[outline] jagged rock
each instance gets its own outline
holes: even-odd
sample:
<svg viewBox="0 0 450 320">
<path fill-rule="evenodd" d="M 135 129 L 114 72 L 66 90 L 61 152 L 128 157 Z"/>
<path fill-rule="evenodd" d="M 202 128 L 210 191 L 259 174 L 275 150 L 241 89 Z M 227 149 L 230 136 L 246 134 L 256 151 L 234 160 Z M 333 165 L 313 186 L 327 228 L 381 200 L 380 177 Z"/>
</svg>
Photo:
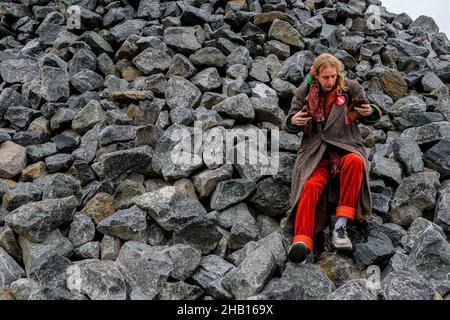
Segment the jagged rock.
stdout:
<svg viewBox="0 0 450 320">
<path fill-rule="evenodd" d="M 76 258 L 83 259 L 100 259 L 100 252 L 101 248 L 100 243 L 96 241 L 91 241 L 93 242 L 88 242 L 77 248 L 76 247 L 74 251 L 74 255 Z"/>
<path fill-rule="evenodd" d="M 210 201 L 211 208 L 218 210 L 223 210 L 231 206 L 244 200 L 256 189 L 257 185 L 253 180 L 245 179 L 237 179 L 233 180 L 229 180 L 220 182 L 211 196 L 211 203 Z"/>
<path fill-rule="evenodd" d="M 449 208 L 450 202 L 450 188 L 448 182 L 441 185 L 441 189 L 438 191 L 435 210 L 434 221 L 437 225 L 441 226 L 444 230 L 448 231 L 450 228 L 450 212 Z"/>
<path fill-rule="evenodd" d="M 197 300 L 203 295 L 204 291 L 200 287 L 193 285 L 191 285 L 181 281 L 173 283 L 166 282 L 163 286 L 158 295 L 158 300 Z"/>
<path fill-rule="evenodd" d="M 289 188 L 285 186 L 276 183 L 273 179 L 269 178 L 263 180 L 259 182 L 255 191 L 248 199 L 249 203 L 255 206 L 260 213 L 265 215 L 272 216 L 276 216 L 285 213 L 288 209 L 290 204 L 289 201 Z"/>
<path fill-rule="evenodd" d="M 95 235 L 95 226 L 91 219 L 87 215 L 81 214 L 75 214 L 71 223 L 70 226 L 68 237 L 74 246 L 74 247 L 78 247 L 84 244 L 93 240 Z"/>
<path fill-rule="evenodd" d="M 415 174 L 403 179 L 394 196 L 391 206 L 391 214 L 394 222 L 403 227 L 407 227 L 412 223 L 414 219 L 421 215 L 424 210 L 428 210 L 434 208 L 436 203 L 436 196 L 440 183 L 438 174 L 434 172 L 424 172 Z M 413 203 L 410 199 L 414 199 Z"/>
<path fill-rule="evenodd" d="M 0 266 L 1 264 L 0 273 L 0 286 L 10 285 L 12 283 L 25 275 L 24 271 L 14 259 L 10 256 L 0 247 Z"/>
<path fill-rule="evenodd" d="M 251 102 L 247 95 L 242 93 L 228 98 L 221 102 L 213 106 L 212 109 L 220 114 L 231 118 L 241 122 L 251 122 L 255 117 L 255 111 Z"/>
<path fill-rule="evenodd" d="M 60 229 L 56 229 L 51 231 L 43 241 L 39 243 L 31 242 L 27 238 L 20 236 L 18 241 L 22 251 L 25 270 L 28 273 L 39 258 L 39 257 L 47 252 L 54 251 L 62 256 L 69 257 L 72 253 L 74 248 L 70 240 L 63 236 L 59 230 Z"/>
<path fill-rule="evenodd" d="M 23 183 L 19 182 L 12 188 L 7 191 L 3 196 L 3 205 L 8 211 L 12 211 L 27 203 L 41 200 L 42 194 L 42 190 L 35 184 L 29 182 Z"/>
<path fill-rule="evenodd" d="M 117 237 L 126 241 L 128 240 L 133 241 L 146 242 L 146 236 L 147 226 L 146 213 L 137 207 L 135 206 L 128 209 L 120 210 L 102 220 L 97 226 L 97 230 L 103 233 L 112 236 Z"/>
<path fill-rule="evenodd" d="M 393 181 L 399 185 L 402 181 L 402 168 L 399 163 L 392 159 L 378 157 L 372 160 L 370 170 L 371 173 L 379 177 L 384 178 L 388 180 Z"/>
<path fill-rule="evenodd" d="M 194 53 L 189 56 L 190 61 L 195 65 L 213 67 L 223 67 L 227 62 L 227 57 L 219 49 L 212 47 L 207 47 L 198 50 Z"/>
<path fill-rule="evenodd" d="M 355 261 L 357 265 L 360 269 L 364 269 L 372 265 L 381 265 L 391 257 L 395 252 L 391 239 L 383 233 L 374 231 L 371 231 L 368 237 L 367 242 L 363 243 L 357 243 L 353 254 Z"/>
<path fill-rule="evenodd" d="M 443 139 L 450 140 L 450 123 L 442 121 L 440 122 L 436 122 L 428 124 L 418 127 L 411 128 L 404 130 L 402 134 L 401 133 L 401 138 L 416 141 L 420 145 L 428 143 L 435 142 L 439 141 Z"/>
<path fill-rule="evenodd" d="M 196 249 L 200 250 L 203 254 L 207 254 L 215 248 L 222 237 L 222 236 L 215 226 L 212 221 L 204 217 L 200 213 L 200 215 L 188 221 L 179 227 L 175 227 L 173 235 L 173 239 L 174 243 L 184 243 L 190 245 Z"/>
<path fill-rule="evenodd" d="M 49 173 L 55 173 L 61 171 L 67 171 L 72 165 L 74 161 L 74 159 L 72 155 L 66 154 L 60 153 L 62 154 L 56 154 L 45 158 L 45 163 Z"/>
<path fill-rule="evenodd" d="M 407 174 L 407 176 L 415 173 L 422 172 L 424 168 L 424 162 L 422 159 L 422 154 L 419 145 L 415 141 L 411 141 L 404 139 L 399 138 L 393 140 L 393 150 L 396 158 L 403 166 Z"/>
<path fill-rule="evenodd" d="M 182 51 L 195 51 L 201 48 L 203 44 L 204 40 L 197 32 L 197 30 L 193 27 L 170 27 L 166 29 L 165 28 L 163 37 L 166 44 Z"/>
<path fill-rule="evenodd" d="M 125 300 L 127 297 L 127 293 L 126 282 L 124 276 L 114 262 L 110 261 L 103 261 L 92 259 L 78 262 L 68 267 L 67 272 L 67 288 L 73 292 L 87 295 L 92 300 Z"/>
<path fill-rule="evenodd" d="M 153 299 L 161 289 L 163 285 L 167 280 L 169 275 L 173 270 L 173 264 L 171 260 L 167 255 L 160 252 L 156 249 L 145 244 L 129 241 L 124 244 L 116 261 L 118 268 L 125 277 L 127 285 L 131 288 L 130 299 L 135 300 L 143 300 Z"/>
<path fill-rule="evenodd" d="M 5 219 L 5 221 L 10 227 L 15 232 L 27 238 L 32 241 L 39 242 L 44 241 L 51 231 L 55 229 L 62 224 L 71 220 L 78 205 L 78 200 L 73 196 L 59 199 L 49 199 L 26 204 L 11 212 Z"/>
<path fill-rule="evenodd" d="M 38 258 L 30 269 L 28 275 L 30 279 L 34 281 L 40 286 L 44 286 L 65 288 L 67 279 L 66 269 L 72 264 L 70 260 L 54 251 L 48 251 L 43 254 Z"/>
<path fill-rule="evenodd" d="M 0 147 L 0 178 L 11 178 L 15 176 L 19 173 L 26 167 L 27 161 L 27 153 L 25 148 L 11 141 L 7 141 L 2 143 Z"/>
<path fill-rule="evenodd" d="M 230 229 L 233 225 L 237 223 L 248 224 L 255 224 L 255 220 L 248 209 L 247 205 L 244 203 L 240 203 L 228 208 L 224 210 L 218 211 L 213 211 L 208 213 L 208 217 L 210 217 L 221 227 L 226 229 Z"/>
<path fill-rule="evenodd" d="M 120 252 L 121 246 L 121 240 L 117 238 L 112 237 L 108 235 L 104 235 L 104 236 L 100 244 L 101 252 L 101 260 L 111 260 L 115 261 L 117 258 Z"/>
<path fill-rule="evenodd" d="M 419 274 L 406 271 L 394 271 L 390 273 L 383 279 L 381 284 L 382 288 L 382 295 L 385 300 L 433 300 L 433 298 L 435 291 L 431 285 Z"/>
<path fill-rule="evenodd" d="M 191 220 L 206 213 L 206 211 L 198 200 L 194 199 L 177 188 L 168 186 L 153 192 L 146 193 L 134 199 L 136 206 L 143 210 L 163 228 L 169 232 Z"/>
<path fill-rule="evenodd" d="M 111 195 L 107 193 L 103 192 L 98 192 L 88 201 L 84 207 L 79 213 L 85 214 L 90 217 L 95 224 L 97 224 L 101 221 L 115 212 L 113 205 L 113 199 Z"/>
<path fill-rule="evenodd" d="M 7 226 L 0 226 L 0 247 L 4 249 L 9 255 L 15 259 L 15 260 L 20 262 L 22 259 L 22 253 L 17 243 L 13 232 L 12 229 Z"/>
<path fill-rule="evenodd" d="M 444 179 L 450 177 L 450 140 L 443 139 L 436 144 L 426 152 L 424 153 L 423 157 L 423 161 L 427 167 L 437 171 L 440 175 L 440 177 Z"/>
<path fill-rule="evenodd" d="M 202 256 L 200 251 L 186 244 L 175 244 L 175 245 L 165 248 L 160 252 L 169 256 L 173 264 L 173 271 L 169 274 L 172 278 L 183 281 L 190 277 L 197 268 L 199 266 Z"/>
<path fill-rule="evenodd" d="M 327 297 L 327 299 L 332 300 L 378 300 L 375 292 L 371 290 L 367 287 L 366 280 L 362 279 L 357 279 L 355 280 L 351 280 L 347 282 L 343 285 L 338 288 Z"/>
<path fill-rule="evenodd" d="M 27 278 L 21 278 L 11 283 L 10 287 L 11 291 L 16 299 L 17 300 L 28 300 L 29 297 L 35 286 L 34 282 L 31 280 Z"/>
<path fill-rule="evenodd" d="M 103 109 L 98 101 L 93 100 L 89 102 L 86 106 L 84 106 L 82 110 L 75 115 L 72 122 L 72 129 L 79 133 L 84 133 L 94 127 L 94 125 L 105 120 L 106 116 Z"/>
<path fill-rule="evenodd" d="M 237 268 L 217 255 L 208 255 L 203 257 L 198 268 L 196 270 L 192 277 L 193 282 L 202 288 L 206 293 L 210 295 L 215 299 L 227 300 L 233 298 L 233 294 L 226 289 L 223 285 L 222 282 L 225 276 Z"/>
<path fill-rule="evenodd" d="M 55 173 L 55 174 L 47 176 L 44 178 L 42 178 L 43 182 L 42 189 L 42 200 L 51 199 L 64 198 L 71 195 L 75 196 L 79 200 L 81 200 L 82 194 L 82 189 L 79 181 L 71 176 L 66 174 L 59 173 Z"/>
<path fill-rule="evenodd" d="M 313 265 L 309 264 L 303 265 L 298 264 L 288 263 L 282 275 L 281 279 L 290 282 L 295 282 L 300 283 L 303 287 L 305 291 L 305 300 L 321 300 L 325 299 L 335 290 L 335 286 L 320 267 Z"/>
</svg>

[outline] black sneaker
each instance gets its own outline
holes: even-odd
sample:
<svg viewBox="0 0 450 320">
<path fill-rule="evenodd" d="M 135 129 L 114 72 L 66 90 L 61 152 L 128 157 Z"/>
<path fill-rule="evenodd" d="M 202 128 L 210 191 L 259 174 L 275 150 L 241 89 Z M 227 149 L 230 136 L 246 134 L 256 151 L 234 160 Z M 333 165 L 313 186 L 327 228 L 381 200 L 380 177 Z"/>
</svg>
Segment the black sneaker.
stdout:
<svg viewBox="0 0 450 320">
<path fill-rule="evenodd" d="M 348 237 L 346 228 L 347 227 L 343 226 L 339 228 L 334 230 L 332 234 L 332 242 L 335 248 L 339 250 L 351 251 L 353 249 L 352 247 L 352 243 Z"/>
<path fill-rule="evenodd" d="M 300 241 L 299 241 L 292 244 L 289 249 L 288 255 L 288 259 L 292 262 L 296 263 L 300 263 L 304 261 L 307 257 L 308 251 L 306 244 Z"/>
</svg>

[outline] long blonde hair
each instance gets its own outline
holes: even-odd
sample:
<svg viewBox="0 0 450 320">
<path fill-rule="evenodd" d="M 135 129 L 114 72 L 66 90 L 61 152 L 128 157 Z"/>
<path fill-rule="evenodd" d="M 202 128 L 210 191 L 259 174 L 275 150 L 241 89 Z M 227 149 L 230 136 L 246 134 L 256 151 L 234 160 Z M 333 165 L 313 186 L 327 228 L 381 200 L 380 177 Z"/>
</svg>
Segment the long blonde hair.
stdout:
<svg viewBox="0 0 450 320">
<path fill-rule="evenodd" d="M 310 74 L 313 82 L 315 82 L 315 76 L 320 74 L 322 68 L 330 67 L 334 67 L 337 72 L 336 89 L 337 94 L 340 95 L 347 90 L 345 83 L 345 77 L 343 68 L 343 64 L 334 56 L 328 53 L 324 53 L 315 58 L 313 65 L 310 71 Z M 317 82 L 320 85 L 318 81 Z"/>
</svg>

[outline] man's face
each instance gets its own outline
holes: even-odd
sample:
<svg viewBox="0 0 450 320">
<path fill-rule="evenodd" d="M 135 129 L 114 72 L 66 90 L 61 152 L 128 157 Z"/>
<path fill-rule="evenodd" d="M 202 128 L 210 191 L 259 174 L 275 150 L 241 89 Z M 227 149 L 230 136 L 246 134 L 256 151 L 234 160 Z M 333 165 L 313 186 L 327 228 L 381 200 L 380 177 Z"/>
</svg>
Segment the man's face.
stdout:
<svg viewBox="0 0 450 320">
<path fill-rule="evenodd" d="M 320 76 L 316 77 L 324 91 L 327 92 L 331 91 L 335 85 L 337 80 L 337 70 L 333 67 L 326 67 L 321 70 L 319 75 Z"/>
</svg>

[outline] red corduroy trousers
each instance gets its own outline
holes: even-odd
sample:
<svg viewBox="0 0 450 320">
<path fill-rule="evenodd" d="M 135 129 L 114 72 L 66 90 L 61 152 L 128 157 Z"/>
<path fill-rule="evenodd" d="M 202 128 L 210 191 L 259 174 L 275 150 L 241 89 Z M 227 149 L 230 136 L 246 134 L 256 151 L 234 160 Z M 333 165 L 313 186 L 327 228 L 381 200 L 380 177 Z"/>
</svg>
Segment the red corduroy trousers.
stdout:
<svg viewBox="0 0 450 320">
<path fill-rule="evenodd" d="M 298 202 L 295 220 L 293 243 L 300 241 L 304 242 L 311 252 L 313 249 L 313 240 L 315 211 L 321 194 L 328 182 L 330 176 L 329 167 L 329 160 L 323 158 L 305 183 Z M 345 217 L 350 220 L 354 220 L 356 207 L 359 194 L 364 173 L 364 161 L 359 155 L 352 153 L 348 153 L 340 157 L 340 197 L 338 205 L 336 209 L 336 217 Z"/>
</svg>

